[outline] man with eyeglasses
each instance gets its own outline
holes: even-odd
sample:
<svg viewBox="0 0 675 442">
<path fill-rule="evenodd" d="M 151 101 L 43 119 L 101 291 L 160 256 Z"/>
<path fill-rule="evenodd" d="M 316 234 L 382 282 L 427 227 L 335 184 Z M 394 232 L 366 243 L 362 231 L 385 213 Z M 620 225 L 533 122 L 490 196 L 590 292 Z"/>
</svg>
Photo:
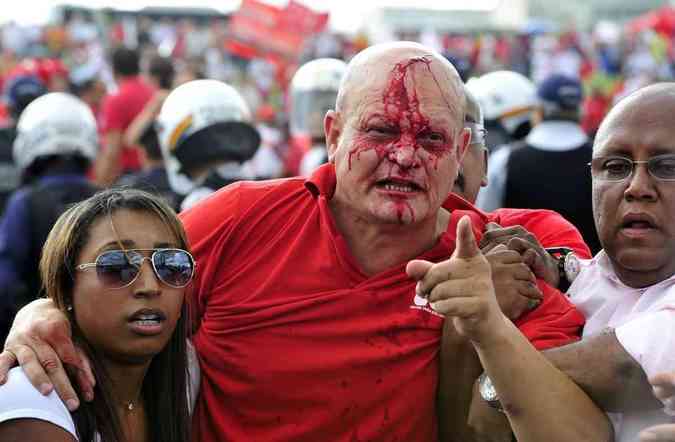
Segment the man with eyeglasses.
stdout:
<svg viewBox="0 0 675 442">
<path fill-rule="evenodd" d="M 664 413 L 662 404 L 654 395 L 647 378 L 675 369 L 675 225 L 672 221 L 675 216 L 675 135 L 671 120 L 675 109 L 675 85 L 663 83 L 641 89 L 619 102 L 602 123 L 595 139 L 591 164 L 594 219 L 603 249 L 592 260 L 580 260 L 580 271 L 568 291 L 569 298 L 587 319 L 581 342 L 543 352 L 550 361 L 583 389 L 609 416 L 613 422 L 616 442 L 635 442 L 640 432 L 649 426 L 670 423 L 672 418 Z M 509 440 L 511 431 L 505 418 L 500 422 L 486 413 L 475 426 L 495 440 Z M 492 405 L 498 406 L 499 392 L 487 389 L 480 395 Z M 556 385 L 539 393 L 544 396 L 555 390 Z M 642 441 L 660 440 L 645 434 Z M 556 416 L 540 416 L 541 419 L 556 419 Z"/>
</svg>

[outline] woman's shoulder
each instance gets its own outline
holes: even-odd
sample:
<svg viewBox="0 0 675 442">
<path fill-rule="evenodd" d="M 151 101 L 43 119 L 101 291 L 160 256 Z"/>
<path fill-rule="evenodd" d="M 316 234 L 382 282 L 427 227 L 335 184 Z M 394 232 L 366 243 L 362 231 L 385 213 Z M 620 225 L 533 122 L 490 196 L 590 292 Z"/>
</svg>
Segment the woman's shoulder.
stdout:
<svg viewBox="0 0 675 442">
<path fill-rule="evenodd" d="M 58 426 L 69 432 L 77 439 L 74 422 L 69 412 L 55 391 L 46 396 L 42 395 L 38 390 L 34 388 L 21 368 L 10 369 L 6 383 L 0 386 L 0 422 L 16 419 L 36 419 L 46 421 Z"/>
</svg>

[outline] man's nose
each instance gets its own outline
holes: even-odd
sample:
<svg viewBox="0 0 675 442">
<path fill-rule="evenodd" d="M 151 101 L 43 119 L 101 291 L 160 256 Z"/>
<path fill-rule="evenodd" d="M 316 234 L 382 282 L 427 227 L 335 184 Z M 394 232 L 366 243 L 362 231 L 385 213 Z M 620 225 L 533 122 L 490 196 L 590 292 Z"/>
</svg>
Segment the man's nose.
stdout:
<svg viewBox="0 0 675 442">
<path fill-rule="evenodd" d="M 395 146 L 389 157 L 389 159 L 404 168 L 409 168 L 419 166 L 419 160 L 417 154 L 417 150 L 414 140 L 408 140 L 404 138 Z"/>
<path fill-rule="evenodd" d="M 624 196 L 627 201 L 638 200 L 644 200 L 651 201 L 657 199 L 657 193 L 655 185 L 655 179 L 648 171 L 646 164 L 635 164 L 632 175 L 628 179 L 628 184 L 626 189 L 624 192 Z"/>
</svg>

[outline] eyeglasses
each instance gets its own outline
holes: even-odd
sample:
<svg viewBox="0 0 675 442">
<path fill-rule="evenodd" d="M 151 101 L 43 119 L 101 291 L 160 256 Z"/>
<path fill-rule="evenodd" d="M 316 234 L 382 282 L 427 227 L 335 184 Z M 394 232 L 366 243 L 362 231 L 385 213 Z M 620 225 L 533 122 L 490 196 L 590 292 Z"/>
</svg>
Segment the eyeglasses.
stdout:
<svg viewBox="0 0 675 442">
<path fill-rule="evenodd" d="M 484 146 L 486 141 L 487 131 L 481 124 L 477 123 L 468 123 L 464 125 L 471 130 L 471 134 L 470 145 L 476 144 L 480 144 Z"/>
<path fill-rule="evenodd" d="M 588 164 L 591 168 L 591 172 L 594 179 L 602 181 L 608 181 L 617 182 L 622 181 L 630 177 L 633 173 L 636 164 L 645 164 L 650 175 L 658 180 L 669 181 L 675 181 L 675 154 L 665 154 L 652 157 L 648 160 L 640 161 L 635 161 L 625 157 L 618 156 L 596 157 Z"/>
<path fill-rule="evenodd" d="M 194 259 L 187 251 L 180 249 L 162 248 L 160 249 L 142 249 L 112 250 L 101 253 L 93 263 L 85 263 L 77 265 L 76 269 L 81 271 L 91 268 L 96 268 L 98 278 L 104 285 L 110 288 L 123 288 L 132 284 L 140 274 L 142 263 L 147 259 L 151 261 L 154 272 L 160 281 L 173 288 L 183 288 L 192 280 L 195 269 Z M 150 257 L 144 256 L 142 252 L 152 252 Z"/>
</svg>

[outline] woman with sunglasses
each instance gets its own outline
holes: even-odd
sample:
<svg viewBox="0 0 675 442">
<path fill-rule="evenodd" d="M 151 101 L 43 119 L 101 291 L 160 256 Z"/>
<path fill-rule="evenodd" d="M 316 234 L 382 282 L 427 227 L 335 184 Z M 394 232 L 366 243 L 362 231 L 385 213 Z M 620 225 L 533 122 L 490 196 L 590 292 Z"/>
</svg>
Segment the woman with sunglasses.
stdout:
<svg viewBox="0 0 675 442">
<path fill-rule="evenodd" d="M 11 370 L 6 384 L 0 387 L 0 441 L 168 442 L 187 441 L 189 436 L 188 359 L 188 316 L 184 299 L 185 291 L 194 274 L 194 261 L 187 250 L 187 240 L 181 224 L 172 209 L 159 199 L 145 192 L 129 189 L 112 189 L 100 193 L 72 207 L 59 218 L 45 243 L 40 267 L 45 293 L 70 319 L 74 336 L 92 363 L 97 377 L 94 400 L 83 403 L 76 412 L 70 413 L 54 391 L 46 397 L 33 388 L 19 367 Z"/>
</svg>

